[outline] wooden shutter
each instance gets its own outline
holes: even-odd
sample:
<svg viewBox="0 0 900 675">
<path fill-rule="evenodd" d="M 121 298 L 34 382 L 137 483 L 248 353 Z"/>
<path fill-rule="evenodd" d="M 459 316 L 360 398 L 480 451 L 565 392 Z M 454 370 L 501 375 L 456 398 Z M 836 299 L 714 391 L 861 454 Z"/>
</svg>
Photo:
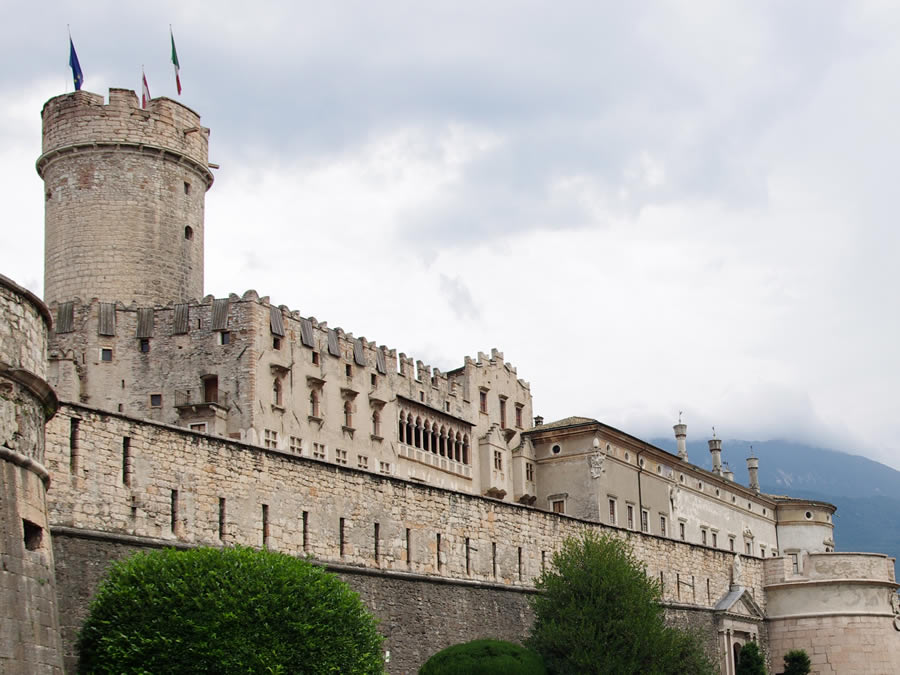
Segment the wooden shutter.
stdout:
<svg viewBox="0 0 900 675">
<path fill-rule="evenodd" d="M 189 332 L 189 304 L 176 304 L 174 307 L 173 334 L 185 334 Z"/>
<path fill-rule="evenodd" d="M 270 326 L 272 334 L 277 336 L 284 337 L 285 333 L 284 330 L 282 310 L 278 307 L 270 306 Z"/>
<path fill-rule="evenodd" d="M 72 332 L 74 329 L 74 302 L 69 301 L 59 304 L 57 312 L 56 333 L 58 334 Z"/>
<path fill-rule="evenodd" d="M 229 300 L 227 299 L 217 299 L 213 301 L 212 316 L 212 330 L 226 330 L 229 310 Z"/>
<path fill-rule="evenodd" d="M 328 352 L 333 356 L 340 357 L 341 355 L 339 344 L 338 337 L 334 329 L 328 329 Z"/>
<path fill-rule="evenodd" d="M 154 316 L 154 308 L 143 308 L 138 310 L 137 315 L 137 327 L 136 338 L 149 338 L 153 336 Z"/>
<path fill-rule="evenodd" d="M 364 347 L 362 343 L 359 339 L 355 339 L 353 343 L 353 347 L 354 357 L 355 363 L 360 366 L 366 366 L 365 352 Z"/>
<path fill-rule="evenodd" d="M 98 329 L 99 335 L 108 336 L 115 336 L 116 315 L 114 303 L 100 303 L 100 317 Z"/>
</svg>

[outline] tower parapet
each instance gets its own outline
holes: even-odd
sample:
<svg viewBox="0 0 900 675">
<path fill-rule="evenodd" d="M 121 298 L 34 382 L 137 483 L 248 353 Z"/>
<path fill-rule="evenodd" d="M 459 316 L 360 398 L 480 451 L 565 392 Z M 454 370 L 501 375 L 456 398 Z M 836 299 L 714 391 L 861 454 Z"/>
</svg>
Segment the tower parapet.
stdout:
<svg viewBox="0 0 900 675">
<path fill-rule="evenodd" d="M 208 129 L 200 125 L 200 116 L 182 104 L 166 98 L 152 99 L 147 109 L 140 108 L 135 92 L 112 88 L 106 105 L 101 95 L 80 91 L 52 98 L 44 105 L 42 151 L 36 167 L 45 184 L 45 299 L 49 305 L 77 298 L 151 305 L 182 302 L 203 296 L 204 195 L 214 181 L 208 165 Z"/>
</svg>

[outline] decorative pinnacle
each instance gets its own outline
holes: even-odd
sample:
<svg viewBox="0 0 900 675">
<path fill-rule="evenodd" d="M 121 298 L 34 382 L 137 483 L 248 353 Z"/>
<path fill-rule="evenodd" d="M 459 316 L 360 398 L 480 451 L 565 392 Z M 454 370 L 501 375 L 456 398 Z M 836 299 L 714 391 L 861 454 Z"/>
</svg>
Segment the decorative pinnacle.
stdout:
<svg viewBox="0 0 900 675">
<path fill-rule="evenodd" d="M 715 426 L 712 426 L 712 435 L 715 440 L 716 436 Z"/>
</svg>

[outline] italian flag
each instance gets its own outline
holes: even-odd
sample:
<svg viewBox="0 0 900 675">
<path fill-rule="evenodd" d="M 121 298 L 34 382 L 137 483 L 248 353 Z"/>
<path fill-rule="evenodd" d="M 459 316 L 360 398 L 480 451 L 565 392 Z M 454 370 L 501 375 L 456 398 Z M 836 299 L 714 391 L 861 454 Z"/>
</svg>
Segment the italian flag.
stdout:
<svg viewBox="0 0 900 675">
<path fill-rule="evenodd" d="M 180 95 L 182 91 L 179 72 L 180 72 L 180 66 L 174 41 L 174 37 L 170 25 L 171 51 L 171 60 L 174 67 L 177 90 L 178 94 Z"/>
<path fill-rule="evenodd" d="M 142 108 L 146 109 L 149 103 L 151 98 L 149 88 L 146 77 L 144 73 L 142 67 Z"/>
</svg>

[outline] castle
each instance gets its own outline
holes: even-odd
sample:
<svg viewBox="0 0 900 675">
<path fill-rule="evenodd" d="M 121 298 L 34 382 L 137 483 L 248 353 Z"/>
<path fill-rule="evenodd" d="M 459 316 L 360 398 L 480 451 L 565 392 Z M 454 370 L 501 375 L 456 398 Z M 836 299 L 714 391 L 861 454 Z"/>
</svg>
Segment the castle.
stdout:
<svg viewBox="0 0 900 675">
<path fill-rule="evenodd" d="M 43 108 L 43 150 L 36 167 L 45 184 L 45 302 L 0 276 L 0 506 L 0 665 L 5 673 L 62 672 L 75 668 L 74 641 L 91 597 L 110 562 L 144 547 L 245 544 L 310 556 L 348 580 L 382 622 L 389 672 L 413 672 L 432 653 L 449 644 L 484 636 L 521 640 L 531 621 L 526 597 L 561 540 L 588 527 L 627 538 L 663 589 L 669 620 L 701 630 L 723 673 L 732 674 L 741 645 L 757 640 L 775 669 L 789 649 L 806 648 L 816 673 L 900 673 L 900 615 L 893 561 L 885 555 L 835 552 L 831 504 L 761 493 L 756 458 L 747 458 L 751 484 L 738 485 L 722 460 L 722 440 L 709 439 L 713 471 L 689 463 L 682 420 L 675 425 L 676 455 L 595 420 L 575 416 L 548 423 L 534 416 L 531 389 L 499 351 L 481 353 L 448 372 L 249 292 L 224 298 L 203 297 L 204 199 L 214 180 L 207 154 L 209 133 L 196 113 L 170 98 L 153 99 L 145 111 L 132 91 L 111 89 L 108 98 L 82 91 L 52 98 Z"/>
</svg>

